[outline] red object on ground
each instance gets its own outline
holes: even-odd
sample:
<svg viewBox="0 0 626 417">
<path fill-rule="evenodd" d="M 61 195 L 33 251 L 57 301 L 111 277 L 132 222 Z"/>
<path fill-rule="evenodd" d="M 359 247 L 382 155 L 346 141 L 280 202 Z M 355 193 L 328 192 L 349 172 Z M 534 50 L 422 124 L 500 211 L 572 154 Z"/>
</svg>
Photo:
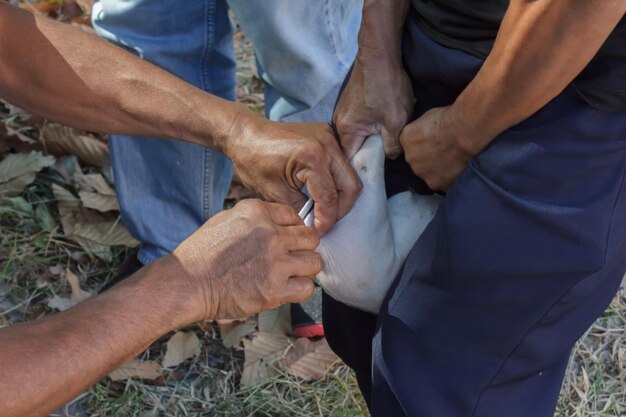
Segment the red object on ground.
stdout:
<svg viewBox="0 0 626 417">
<path fill-rule="evenodd" d="M 325 336 L 323 324 L 319 323 L 312 324 L 303 326 L 295 327 L 292 332 L 294 336 L 299 337 L 306 337 L 310 338 L 315 337 L 321 337 Z"/>
</svg>

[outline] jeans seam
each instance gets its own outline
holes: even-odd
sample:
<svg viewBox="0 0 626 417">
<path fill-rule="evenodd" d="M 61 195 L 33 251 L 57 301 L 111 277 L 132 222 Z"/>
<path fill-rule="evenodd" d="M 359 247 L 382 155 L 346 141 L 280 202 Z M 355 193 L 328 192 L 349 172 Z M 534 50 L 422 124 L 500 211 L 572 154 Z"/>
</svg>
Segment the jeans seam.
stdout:
<svg viewBox="0 0 626 417">
<path fill-rule="evenodd" d="M 350 64 L 346 63 L 342 58 L 337 48 L 337 42 L 334 31 L 333 26 L 330 20 L 330 12 L 329 1 L 327 0 L 324 3 L 325 22 L 330 36 L 331 44 L 334 53 L 337 59 L 338 63 L 344 67 L 344 70 L 349 68 Z"/>
<path fill-rule="evenodd" d="M 213 52 L 215 40 L 215 32 L 216 0 L 207 0 L 205 4 L 206 5 L 205 14 L 206 23 L 205 38 L 205 43 L 201 61 L 202 83 L 202 87 L 204 91 L 210 91 L 212 87 L 210 78 L 209 67 Z M 211 199 L 211 176 L 212 154 L 207 148 L 203 149 L 204 154 L 203 163 L 203 191 L 201 212 L 202 214 L 202 222 L 206 221 L 210 216 L 212 212 Z"/>
<path fill-rule="evenodd" d="M 202 209 L 203 217 L 202 222 L 204 222 L 210 217 L 213 212 L 212 201 L 211 197 L 212 195 L 212 184 L 211 177 L 212 157 L 212 153 L 209 149 L 204 149 L 204 162 L 203 193 L 204 191 L 203 200 L 203 205 Z"/>
<path fill-rule="evenodd" d="M 216 4 L 215 0 L 206 0 L 206 13 L 205 11 L 206 18 L 205 45 L 201 59 L 202 81 L 202 86 L 205 91 L 209 91 L 212 87 L 210 78 L 209 69 L 208 69 L 213 50 L 215 39 L 215 26 Z"/>
</svg>

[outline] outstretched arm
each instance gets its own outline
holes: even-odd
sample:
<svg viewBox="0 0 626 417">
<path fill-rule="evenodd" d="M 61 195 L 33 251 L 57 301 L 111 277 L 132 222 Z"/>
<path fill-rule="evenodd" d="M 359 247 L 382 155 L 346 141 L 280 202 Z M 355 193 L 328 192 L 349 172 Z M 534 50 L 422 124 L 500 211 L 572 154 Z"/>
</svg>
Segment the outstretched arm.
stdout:
<svg viewBox="0 0 626 417">
<path fill-rule="evenodd" d="M 304 225 L 295 210 L 283 205 L 246 200 L 229 210 L 215 216 L 171 254 L 157 261 L 111 289 L 68 310 L 44 319 L 0 329 L 0 408 L 4 417 L 43 416 L 63 405 L 116 368 L 139 353 L 160 336 L 178 327 L 204 319 L 239 318 L 289 302 L 301 302 L 312 294 L 313 284 L 310 278 L 322 269 L 322 260 L 314 251 L 319 241 L 317 233 Z"/>
<path fill-rule="evenodd" d="M 29 111 L 74 127 L 100 132 L 180 139 L 222 151 L 232 160 L 247 185 L 269 200 L 285 203 L 299 208 L 307 199 L 300 191 L 305 184 L 316 203 L 316 226 L 322 234 L 338 219 L 347 213 L 356 199 L 360 190 L 359 180 L 337 143 L 329 126 L 324 123 L 305 123 L 283 124 L 268 121 L 256 115 L 244 106 L 208 94 L 92 34 L 19 9 L 6 4 L 0 4 L 0 97 Z"/>
</svg>

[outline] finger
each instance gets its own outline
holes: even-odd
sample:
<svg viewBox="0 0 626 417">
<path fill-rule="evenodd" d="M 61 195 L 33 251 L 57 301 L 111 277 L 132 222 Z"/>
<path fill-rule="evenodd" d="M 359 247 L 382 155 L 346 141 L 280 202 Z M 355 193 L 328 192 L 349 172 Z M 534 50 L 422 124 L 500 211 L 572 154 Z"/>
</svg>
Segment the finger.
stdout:
<svg viewBox="0 0 626 417">
<path fill-rule="evenodd" d="M 289 302 L 292 303 L 300 303 L 305 301 L 313 294 L 315 287 L 311 279 L 306 277 L 293 277 L 288 280 L 284 288 L 283 297 L 283 303 Z"/>
<path fill-rule="evenodd" d="M 332 146 L 330 149 L 331 164 L 330 168 L 337 193 L 337 218 L 339 219 L 345 216 L 353 206 L 361 191 L 362 187 L 362 183 L 356 172 L 345 155 L 339 150 L 338 146 Z"/>
<path fill-rule="evenodd" d="M 381 135 L 383 139 L 383 145 L 386 157 L 390 159 L 395 159 L 402 154 L 403 150 L 399 137 L 399 133 L 394 131 L 389 131 L 384 126 L 381 131 Z"/>
<path fill-rule="evenodd" d="M 290 226 L 303 225 L 303 220 L 299 217 L 298 213 L 294 208 L 282 203 L 265 203 L 267 204 L 271 219 L 277 224 L 283 226 Z"/>
<path fill-rule="evenodd" d="M 286 233 L 285 240 L 285 246 L 287 250 L 292 251 L 312 250 L 316 249 L 319 244 L 319 235 L 316 229 L 304 226 L 290 226 L 283 229 Z"/>
<path fill-rule="evenodd" d="M 337 220 L 337 206 L 338 196 L 336 187 L 328 165 L 319 167 L 315 173 L 310 168 L 305 174 L 306 178 L 305 182 L 310 195 L 314 202 L 314 221 L 313 225 L 321 236 L 327 232 Z"/>
<path fill-rule="evenodd" d="M 365 140 L 368 135 L 365 133 L 356 135 L 344 133 L 343 135 L 339 130 L 341 146 L 344 152 L 348 159 L 351 159 L 358 151 L 362 146 Z"/>
<path fill-rule="evenodd" d="M 315 277 L 323 268 L 324 263 L 320 254 L 311 250 L 306 251 L 301 251 L 291 252 L 289 255 L 289 260 L 286 266 L 286 272 L 291 276 Z"/>
</svg>

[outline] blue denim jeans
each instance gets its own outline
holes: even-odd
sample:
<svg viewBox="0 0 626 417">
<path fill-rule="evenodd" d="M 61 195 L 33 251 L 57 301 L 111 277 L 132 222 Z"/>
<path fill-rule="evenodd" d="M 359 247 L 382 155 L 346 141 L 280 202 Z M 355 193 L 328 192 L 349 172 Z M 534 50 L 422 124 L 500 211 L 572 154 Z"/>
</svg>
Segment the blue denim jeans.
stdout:
<svg viewBox="0 0 626 417">
<path fill-rule="evenodd" d="M 356 53 L 356 39 L 360 22 L 361 0 L 335 0 L 313 1 L 272 0 L 262 1 L 230 0 L 229 4 L 235 12 L 245 32 L 254 42 L 260 77 L 265 81 L 267 114 L 273 121 L 330 120 L 333 106 L 340 86 Z M 138 257 L 142 263 L 147 264 L 172 250 L 211 216 L 221 210 L 232 175 L 232 165 L 225 156 L 196 145 L 163 139 L 113 135 L 109 140 L 117 191 L 124 223 L 142 244 Z M 99 0 L 94 4 L 93 21 L 97 33 L 104 38 L 167 70 L 206 91 L 231 100 L 235 99 L 235 62 L 233 54 L 233 30 L 226 0 Z"/>
<path fill-rule="evenodd" d="M 361 18 L 362 0 L 320 0 L 310 1 L 276 0 L 257 1 L 241 0 L 227 0 L 236 15 L 244 32 L 253 41 L 257 62 L 257 68 L 260 78 L 265 82 L 265 101 L 266 113 L 269 119 L 289 122 L 296 121 L 330 121 L 341 84 L 351 66 L 357 51 L 357 36 Z"/>
<path fill-rule="evenodd" d="M 120 201 L 123 221 L 133 235 L 142 242 L 138 257 L 142 263 L 147 264 L 172 250 L 211 216 L 221 210 L 232 176 L 231 162 L 221 153 L 211 151 L 197 145 L 166 139 L 112 135 L 109 141 L 117 193 Z M 233 54 L 233 30 L 225 0 L 184 1 L 135 0 L 131 1 L 101 0 L 94 4 L 93 15 L 94 26 L 99 35 L 159 66 L 200 88 L 227 99 L 235 100 L 235 62 Z"/>
</svg>

